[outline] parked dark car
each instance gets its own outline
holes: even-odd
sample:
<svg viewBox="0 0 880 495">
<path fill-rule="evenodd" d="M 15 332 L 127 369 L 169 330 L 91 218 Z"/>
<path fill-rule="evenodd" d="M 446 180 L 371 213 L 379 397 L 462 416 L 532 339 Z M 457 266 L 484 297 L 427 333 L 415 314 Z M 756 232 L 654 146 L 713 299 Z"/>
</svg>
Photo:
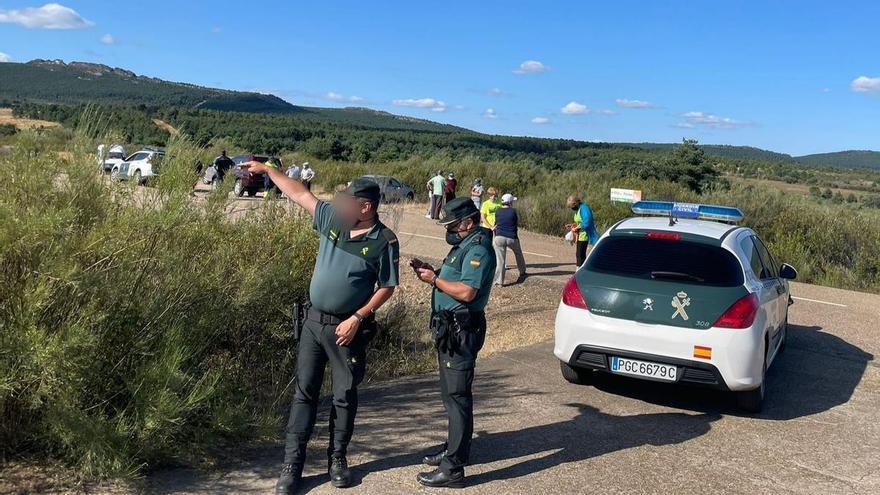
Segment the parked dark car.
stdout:
<svg viewBox="0 0 880 495">
<path fill-rule="evenodd" d="M 246 169 L 242 168 L 241 165 L 250 161 L 257 161 L 261 163 L 265 163 L 269 160 L 269 156 L 249 154 L 243 154 L 232 157 L 233 164 L 235 164 L 231 171 L 236 180 L 233 189 L 235 196 L 240 197 L 246 194 L 249 196 L 255 196 L 259 192 L 265 192 L 265 187 L 264 174 L 255 174 Z"/>
<path fill-rule="evenodd" d="M 362 177 L 377 183 L 380 189 L 381 199 L 382 203 L 391 202 L 410 201 L 414 200 L 415 194 L 413 188 L 401 182 L 394 177 L 382 175 L 371 175 L 363 175 Z"/>
</svg>

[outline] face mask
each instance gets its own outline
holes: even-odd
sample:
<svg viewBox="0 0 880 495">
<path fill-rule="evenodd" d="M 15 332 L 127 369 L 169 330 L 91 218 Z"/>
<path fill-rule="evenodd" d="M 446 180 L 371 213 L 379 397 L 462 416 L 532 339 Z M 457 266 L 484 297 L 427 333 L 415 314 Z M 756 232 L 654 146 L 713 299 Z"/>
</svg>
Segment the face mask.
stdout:
<svg viewBox="0 0 880 495">
<path fill-rule="evenodd" d="M 458 230 L 447 230 L 445 238 L 447 243 L 453 246 L 455 246 L 461 243 L 463 239 L 460 236 Z"/>
<path fill-rule="evenodd" d="M 577 211 L 579 206 L 580 205 L 575 205 L 570 208 L 573 211 Z"/>
</svg>

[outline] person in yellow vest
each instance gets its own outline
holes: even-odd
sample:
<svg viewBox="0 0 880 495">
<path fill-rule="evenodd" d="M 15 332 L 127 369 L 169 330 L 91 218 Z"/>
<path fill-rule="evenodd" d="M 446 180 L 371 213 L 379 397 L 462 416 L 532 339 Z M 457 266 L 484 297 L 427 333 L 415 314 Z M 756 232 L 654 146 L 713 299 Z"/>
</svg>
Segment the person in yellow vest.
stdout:
<svg viewBox="0 0 880 495">
<path fill-rule="evenodd" d="M 502 204 L 497 195 L 497 190 L 493 187 L 489 187 L 487 191 L 489 198 L 481 205 L 480 209 L 481 223 L 483 227 L 490 229 L 494 233 L 496 221 L 495 216 L 496 211 L 500 208 Z"/>
<path fill-rule="evenodd" d="M 264 177 L 264 197 L 269 198 L 272 193 L 278 194 L 274 184 L 270 178 L 269 174 L 265 172 Z M 269 158 L 265 164 L 268 167 L 281 170 L 281 162 L 279 158 L 273 156 Z"/>
<path fill-rule="evenodd" d="M 574 212 L 574 223 L 566 225 L 575 236 L 576 242 L 576 262 L 578 267 L 582 266 L 586 258 L 587 249 L 590 244 L 595 244 L 599 239 L 599 235 L 595 227 L 595 223 L 592 211 L 585 201 L 584 201 L 577 195 L 573 194 L 568 197 L 566 201 L 566 206 Z"/>
</svg>

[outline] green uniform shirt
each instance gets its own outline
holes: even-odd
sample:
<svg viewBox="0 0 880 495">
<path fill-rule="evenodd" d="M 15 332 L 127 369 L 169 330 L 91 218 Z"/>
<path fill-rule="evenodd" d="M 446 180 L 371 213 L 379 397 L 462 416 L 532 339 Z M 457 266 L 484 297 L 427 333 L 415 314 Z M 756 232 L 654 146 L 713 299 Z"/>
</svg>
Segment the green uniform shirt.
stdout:
<svg viewBox="0 0 880 495">
<path fill-rule="evenodd" d="M 399 246 L 395 234 L 378 220 L 367 233 L 351 239 L 349 228 L 341 226 L 333 206 L 319 199 L 315 210 L 314 227 L 320 236 L 316 263 L 310 285 L 310 297 L 312 306 L 320 311 L 336 315 L 349 315 L 366 303 L 378 287 L 393 287 L 399 284 Z"/>
<path fill-rule="evenodd" d="M 491 232 L 483 228 L 479 228 L 457 245 L 452 248 L 444 261 L 439 273 L 439 277 L 447 281 L 462 282 L 478 291 L 475 298 L 468 303 L 460 302 L 435 287 L 432 293 L 432 307 L 433 311 L 450 310 L 454 311 L 465 307 L 473 312 L 483 311 L 488 302 L 496 265 L 496 258 L 492 243 Z"/>
</svg>

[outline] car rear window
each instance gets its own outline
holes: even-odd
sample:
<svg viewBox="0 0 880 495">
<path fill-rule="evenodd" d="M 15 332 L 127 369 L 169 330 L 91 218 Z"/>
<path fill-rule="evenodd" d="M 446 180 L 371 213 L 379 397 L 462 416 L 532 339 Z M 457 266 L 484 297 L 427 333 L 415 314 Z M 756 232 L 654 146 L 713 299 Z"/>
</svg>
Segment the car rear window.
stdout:
<svg viewBox="0 0 880 495">
<path fill-rule="evenodd" d="M 586 270 L 635 278 L 645 279 L 680 280 L 692 284 L 732 287 L 743 284 L 742 269 L 736 257 L 730 252 L 718 246 L 686 241 L 676 241 L 638 237 L 608 237 L 598 244 L 587 262 Z"/>
</svg>

